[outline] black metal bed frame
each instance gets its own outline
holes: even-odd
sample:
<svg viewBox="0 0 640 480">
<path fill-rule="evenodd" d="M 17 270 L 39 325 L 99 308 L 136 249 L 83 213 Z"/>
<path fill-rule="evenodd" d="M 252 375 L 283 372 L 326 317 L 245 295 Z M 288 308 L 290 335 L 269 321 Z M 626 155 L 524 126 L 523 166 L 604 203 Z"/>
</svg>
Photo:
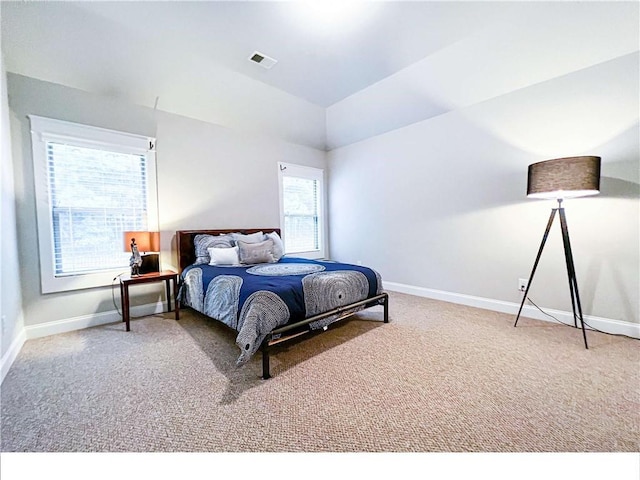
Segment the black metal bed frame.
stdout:
<svg viewBox="0 0 640 480">
<path fill-rule="evenodd" d="M 260 348 L 262 355 L 262 366 L 263 372 L 262 377 L 264 380 L 271 378 L 270 371 L 270 349 L 275 345 L 314 331 L 308 326 L 313 322 L 333 316 L 343 314 L 343 316 L 335 320 L 336 322 L 347 318 L 364 309 L 379 305 L 383 305 L 384 319 L 384 323 L 389 323 L 388 306 L 388 293 L 382 293 L 370 298 L 337 308 L 332 310 L 303 320 L 295 323 L 285 325 L 271 331 L 263 341 Z M 289 332 L 295 332 L 284 337 L 280 336 Z M 354 308 L 362 307 L 355 311 Z M 324 331 L 328 328 L 324 326 Z"/>
</svg>

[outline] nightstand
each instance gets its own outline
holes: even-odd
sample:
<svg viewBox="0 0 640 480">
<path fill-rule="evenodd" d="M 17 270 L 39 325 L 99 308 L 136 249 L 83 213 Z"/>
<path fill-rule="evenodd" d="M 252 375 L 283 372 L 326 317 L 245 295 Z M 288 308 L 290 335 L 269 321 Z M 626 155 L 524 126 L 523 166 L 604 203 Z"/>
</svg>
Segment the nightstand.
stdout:
<svg viewBox="0 0 640 480">
<path fill-rule="evenodd" d="M 170 284 L 173 283 L 173 295 L 175 306 L 175 319 L 179 320 L 178 282 L 178 273 L 168 270 L 164 271 L 156 272 L 133 277 L 126 275 L 120 277 L 120 287 L 123 321 L 126 325 L 126 331 L 130 331 L 130 316 L 129 293 L 129 287 L 133 285 L 165 281 L 166 286 L 166 294 L 168 309 L 167 311 L 171 311 L 171 288 Z"/>
</svg>

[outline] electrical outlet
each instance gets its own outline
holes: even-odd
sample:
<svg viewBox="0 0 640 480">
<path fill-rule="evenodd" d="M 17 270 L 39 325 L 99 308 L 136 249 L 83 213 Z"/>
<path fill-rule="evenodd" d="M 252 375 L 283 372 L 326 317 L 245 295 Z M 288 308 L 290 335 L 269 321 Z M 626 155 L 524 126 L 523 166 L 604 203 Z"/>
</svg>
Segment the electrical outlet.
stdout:
<svg viewBox="0 0 640 480">
<path fill-rule="evenodd" d="M 518 289 L 519 291 L 524 293 L 526 291 L 528 283 L 528 279 L 527 279 L 522 278 L 518 279 Z"/>
</svg>

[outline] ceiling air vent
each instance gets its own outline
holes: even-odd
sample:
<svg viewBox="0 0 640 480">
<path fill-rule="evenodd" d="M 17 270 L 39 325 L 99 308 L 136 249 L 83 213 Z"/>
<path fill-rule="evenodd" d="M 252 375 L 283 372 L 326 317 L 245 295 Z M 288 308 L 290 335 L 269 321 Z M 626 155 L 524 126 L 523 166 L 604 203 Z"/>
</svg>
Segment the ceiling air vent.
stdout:
<svg viewBox="0 0 640 480">
<path fill-rule="evenodd" d="M 249 58 L 250 61 L 254 62 L 267 69 L 272 68 L 278 61 L 266 55 L 256 51 Z"/>
</svg>

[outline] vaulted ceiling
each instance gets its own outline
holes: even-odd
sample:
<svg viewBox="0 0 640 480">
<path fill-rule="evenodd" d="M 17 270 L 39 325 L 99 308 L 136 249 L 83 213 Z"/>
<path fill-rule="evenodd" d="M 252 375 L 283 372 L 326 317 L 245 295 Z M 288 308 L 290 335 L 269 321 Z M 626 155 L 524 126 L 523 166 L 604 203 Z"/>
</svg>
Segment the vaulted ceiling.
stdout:
<svg viewBox="0 0 640 480">
<path fill-rule="evenodd" d="M 328 109 L 363 90 L 399 77 L 413 68 L 417 73 L 402 95 L 421 89 L 422 108 L 417 116 L 435 114 L 457 103 L 478 101 L 639 50 L 637 21 L 626 19 L 624 11 L 602 21 L 602 7 L 593 2 L 373 1 L 271 1 L 1 2 L 3 56 L 8 71 L 104 95 L 109 95 L 152 107 L 168 98 L 186 97 L 182 105 L 187 115 L 196 116 L 207 85 L 225 95 L 235 87 L 257 91 L 266 87 L 309 104 L 311 108 Z M 270 70 L 248 59 L 256 50 L 278 61 Z M 425 99 L 446 96 L 459 98 L 437 99 L 430 107 Z M 411 109 L 413 98 L 406 97 L 406 109 Z M 462 78 L 471 78 L 472 82 L 459 87 Z"/>
<path fill-rule="evenodd" d="M 326 107 L 469 35 L 473 31 L 484 27 L 509 5 L 477 2 L 355 2 L 326 0 L 322 2 L 227 1 L 173 2 L 61 2 L 3 5 L 5 39 L 11 52 L 6 60 L 14 70 L 40 77 L 54 75 L 55 71 L 64 69 L 68 77 L 82 78 L 89 90 L 113 92 L 127 88 L 125 72 L 143 70 L 190 55 L 196 56 L 201 64 L 213 64 L 253 78 L 320 106 Z M 255 50 L 277 59 L 278 63 L 270 71 L 247 60 Z M 168 64 L 165 71 L 168 78 L 184 65 Z"/>
</svg>

